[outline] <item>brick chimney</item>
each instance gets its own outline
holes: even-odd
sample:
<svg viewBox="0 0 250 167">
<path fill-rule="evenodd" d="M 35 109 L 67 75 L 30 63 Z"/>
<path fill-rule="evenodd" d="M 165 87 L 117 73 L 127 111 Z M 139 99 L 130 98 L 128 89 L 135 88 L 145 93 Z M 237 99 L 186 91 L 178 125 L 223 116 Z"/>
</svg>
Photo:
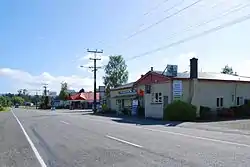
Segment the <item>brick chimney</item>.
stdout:
<svg viewBox="0 0 250 167">
<path fill-rule="evenodd" d="M 151 71 L 153 71 L 153 67 L 151 67 Z"/>
</svg>

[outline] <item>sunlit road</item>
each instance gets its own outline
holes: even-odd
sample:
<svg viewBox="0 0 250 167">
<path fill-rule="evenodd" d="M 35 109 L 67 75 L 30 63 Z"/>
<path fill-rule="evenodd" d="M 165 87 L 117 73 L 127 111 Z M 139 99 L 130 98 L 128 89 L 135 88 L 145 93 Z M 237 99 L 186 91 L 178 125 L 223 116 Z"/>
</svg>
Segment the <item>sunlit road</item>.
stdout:
<svg viewBox="0 0 250 167">
<path fill-rule="evenodd" d="M 153 125 L 140 123 L 136 124 L 126 121 L 113 118 L 89 115 L 90 114 L 60 112 L 42 111 L 18 109 L 13 109 L 13 113 L 0 113 L 0 167 L 41 167 L 109 167 L 113 166 L 122 167 L 129 167 L 162 166 L 166 167 L 179 166 L 199 167 L 214 166 L 223 166 L 228 167 L 249 166 L 250 162 L 250 136 L 238 134 L 201 130 L 189 128 L 173 127 L 167 127 L 159 124 Z"/>
</svg>

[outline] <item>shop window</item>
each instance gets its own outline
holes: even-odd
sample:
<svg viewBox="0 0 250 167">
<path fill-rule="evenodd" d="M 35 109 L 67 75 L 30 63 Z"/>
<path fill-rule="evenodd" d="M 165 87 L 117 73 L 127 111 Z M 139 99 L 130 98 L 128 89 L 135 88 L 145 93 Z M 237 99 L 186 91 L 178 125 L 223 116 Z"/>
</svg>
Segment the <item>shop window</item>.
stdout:
<svg viewBox="0 0 250 167">
<path fill-rule="evenodd" d="M 236 104 L 237 106 L 242 105 L 244 104 L 244 100 L 243 97 L 237 97 L 236 100 Z"/>
<path fill-rule="evenodd" d="M 218 97 L 216 100 L 217 105 L 215 106 L 219 107 L 223 107 L 224 104 L 222 103 L 224 103 L 223 98 L 224 97 Z"/>
<path fill-rule="evenodd" d="M 162 93 L 152 93 L 151 95 L 152 99 L 152 103 L 162 103 Z"/>
</svg>

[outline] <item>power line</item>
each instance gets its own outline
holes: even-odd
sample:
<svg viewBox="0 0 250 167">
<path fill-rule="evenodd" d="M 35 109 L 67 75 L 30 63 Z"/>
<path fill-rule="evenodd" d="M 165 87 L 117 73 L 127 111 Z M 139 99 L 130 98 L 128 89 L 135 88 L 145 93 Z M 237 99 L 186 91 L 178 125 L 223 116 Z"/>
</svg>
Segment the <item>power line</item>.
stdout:
<svg viewBox="0 0 250 167">
<path fill-rule="evenodd" d="M 149 15 L 151 13 L 156 10 L 163 4 L 169 1 L 170 0 L 164 0 L 164 1 L 159 3 L 155 6 L 152 8 L 147 12 L 142 15 L 146 16 Z"/>
<path fill-rule="evenodd" d="M 151 8 L 148 12 L 144 13 L 143 16 L 147 16 L 151 13 L 158 9 L 161 5 L 169 1 L 170 0 L 165 0 L 162 2 L 158 3 L 155 7 Z M 182 1 L 165 10 L 164 11 L 165 13 L 168 12 L 178 6 L 182 4 L 185 0 L 180 0 Z M 139 29 L 145 25 L 144 23 L 140 23 L 142 24 L 138 25 L 138 29 Z M 129 37 L 130 36 L 126 37 L 123 39 L 120 40 L 127 40 Z M 113 45 L 109 45 L 108 47 L 114 47 Z M 102 41 L 101 43 L 103 43 Z"/>
<path fill-rule="evenodd" d="M 102 68 L 101 67 L 97 67 L 96 65 L 96 61 L 99 60 L 101 60 L 101 58 L 97 58 L 96 55 L 98 53 L 103 53 L 102 49 L 101 51 L 96 50 L 98 49 L 94 50 L 89 50 L 88 48 L 87 52 L 92 53 L 94 53 L 94 58 L 91 58 L 89 59 L 94 61 L 94 66 L 92 67 L 92 66 L 88 68 L 92 68 L 93 68 L 94 76 L 94 114 L 97 110 L 96 105 L 96 72 L 98 68 Z"/>
<path fill-rule="evenodd" d="M 163 11 L 166 12 L 164 13 L 168 12 L 178 6 L 182 4 L 185 0 L 181 0 L 181 1 L 177 3 L 171 7 Z"/>
<path fill-rule="evenodd" d="M 195 25 L 191 25 L 189 26 L 185 29 L 183 29 L 179 31 L 173 33 L 164 39 L 170 39 L 175 37 L 176 36 L 181 34 L 182 33 L 190 31 L 196 28 L 201 27 L 217 20 L 221 18 L 229 15 L 240 11 L 250 6 L 250 3 L 247 4 L 242 6 L 242 4 L 239 4 L 225 11 L 218 16 L 205 21 L 203 21 Z"/>
<path fill-rule="evenodd" d="M 136 56 L 130 57 L 132 58 L 127 59 L 127 61 L 130 60 L 136 59 L 136 58 L 148 55 L 158 51 L 166 49 L 174 46 L 177 45 L 190 41 L 203 36 L 206 35 L 207 35 L 222 29 L 233 26 L 233 25 L 246 21 L 250 19 L 250 14 L 247 15 L 242 17 L 241 17 L 230 22 L 228 22 L 226 23 L 213 28 L 202 32 L 202 33 L 197 34 L 183 39 L 172 43 L 165 46 L 160 47 Z"/>
<path fill-rule="evenodd" d="M 182 12 L 183 12 L 188 9 L 194 6 L 202 1 L 205 1 L 203 0 L 198 0 L 193 3 L 183 8 L 172 14 L 167 16 L 160 20 L 159 20 L 156 22 L 141 30 L 136 32 L 133 34 L 127 37 L 126 39 L 129 39 L 149 29 L 165 21 L 166 20 L 175 16 Z"/>
</svg>

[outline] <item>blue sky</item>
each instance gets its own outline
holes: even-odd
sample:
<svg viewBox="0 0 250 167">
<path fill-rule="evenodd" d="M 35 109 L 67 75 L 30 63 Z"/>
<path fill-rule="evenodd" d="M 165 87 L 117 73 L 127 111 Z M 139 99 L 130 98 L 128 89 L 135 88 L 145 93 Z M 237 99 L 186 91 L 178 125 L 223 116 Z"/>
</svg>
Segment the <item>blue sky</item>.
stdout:
<svg viewBox="0 0 250 167">
<path fill-rule="evenodd" d="M 92 73 L 86 69 L 80 69 L 79 65 L 90 65 L 86 49 L 103 49 L 104 53 L 99 65 L 107 64 L 107 55 L 122 54 L 127 61 L 128 69 L 130 74 L 129 81 L 135 80 L 143 73 L 147 72 L 152 65 L 157 70 L 163 70 L 167 64 L 177 64 L 180 72 L 188 69 L 189 57 L 199 57 L 199 69 L 203 71 L 219 72 L 224 65 L 228 64 L 241 75 L 250 75 L 250 49 L 249 45 L 250 29 L 250 20 L 179 45 L 132 60 L 129 58 L 159 47 L 169 44 L 212 28 L 250 13 L 249 6 L 237 12 L 233 13 L 201 27 L 192 29 L 188 31 L 182 31 L 189 27 L 208 20 L 236 7 L 247 5 L 248 0 L 204 0 L 183 12 L 162 22 L 143 32 L 139 31 L 191 4 L 197 0 L 171 0 L 167 1 L 161 0 L 129 0 L 125 1 L 109 0 L 76 0 L 72 1 L 64 0 L 45 0 L 41 1 L 25 0 L 21 1 L 15 0 L 1 0 L 0 5 L 0 23 L 1 27 L 0 36 L 0 92 L 15 92 L 19 88 L 36 89 L 41 87 L 41 83 L 49 83 L 50 90 L 59 90 L 61 81 L 67 81 L 72 89 L 78 89 L 82 87 L 88 90 L 92 90 Z M 98 85 L 102 84 L 103 71 L 98 71 Z M 138 34 L 129 39 L 126 38 L 134 33 Z M 165 11 L 175 5 L 173 10 Z M 170 38 L 172 33 L 177 34 Z"/>
</svg>

